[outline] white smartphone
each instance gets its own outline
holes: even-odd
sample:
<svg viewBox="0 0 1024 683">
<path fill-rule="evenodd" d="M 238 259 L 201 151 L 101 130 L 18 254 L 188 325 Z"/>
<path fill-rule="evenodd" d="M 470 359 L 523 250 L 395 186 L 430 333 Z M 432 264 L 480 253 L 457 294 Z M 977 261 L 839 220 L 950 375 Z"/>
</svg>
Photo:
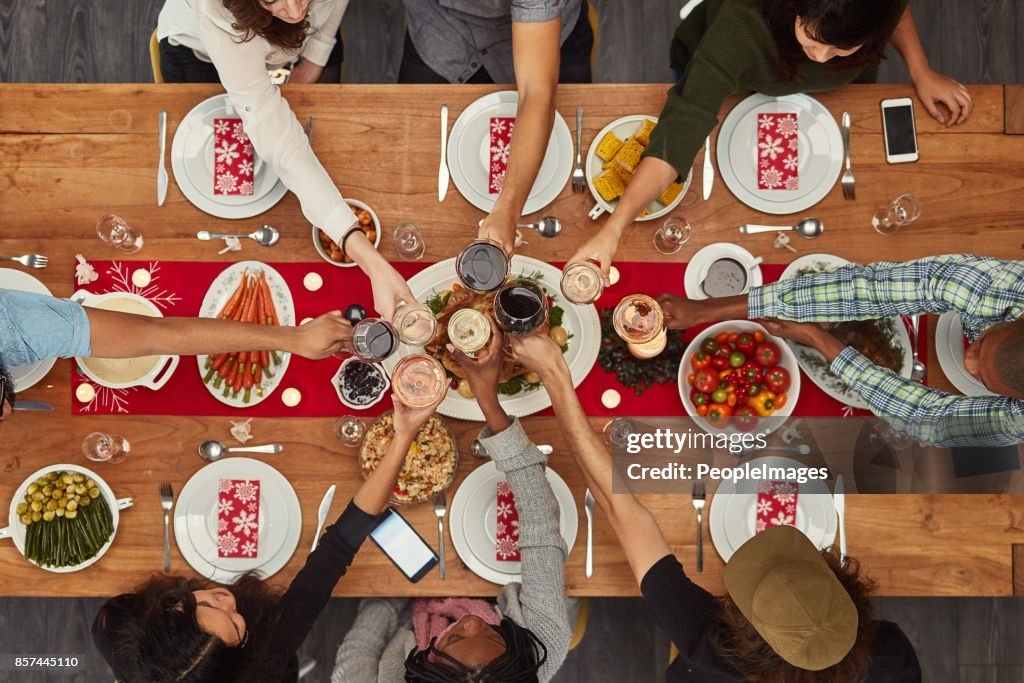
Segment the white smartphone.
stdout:
<svg viewBox="0 0 1024 683">
<path fill-rule="evenodd" d="M 435 552 L 407 521 L 393 508 L 389 508 L 379 517 L 376 525 L 369 535 L 371 539 L 410 581 L 417 582 L 439 562 Z"/>
<path fill-rule="evenodd" d="M 913 104 L 911 98 L 884 99 L 881 103 L 884 136 L 886 149 L 886 161 L 891 164 L 913 162 L 919 159 Z"/>
</svg>

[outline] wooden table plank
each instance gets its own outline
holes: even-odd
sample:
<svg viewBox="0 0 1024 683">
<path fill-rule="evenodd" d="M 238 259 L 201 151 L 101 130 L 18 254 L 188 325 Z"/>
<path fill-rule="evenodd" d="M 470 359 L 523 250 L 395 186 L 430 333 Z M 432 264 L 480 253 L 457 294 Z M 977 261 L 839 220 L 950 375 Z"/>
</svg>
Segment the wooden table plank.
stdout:
<svg viewBox="0 0 1024 683">
<path fill-rule="evenodd" d="M 168 108 L 171 132 L 195 102 L 218 91 L 212 86 L 4 86 L 0 86 L 0 194 L 4 202 L 0 253 L 40 251 L 51 257 L 51 268 L 35 272 L 58 296 L 71 294 L 74 253 L 97 259 L 113 256 L 95 237 L 94 223 L 102 213 L 119 212 L 146 235 L 142 260 L 263 258 L 286 261 L 316 260 L 307 225 L 292 194 L 257 219 L 235 222 L 210 218 L 188 203 L 172 181 L 165 207 L 155 208 L 156 110 Z M 862 261 L 909 258 L 944 252 L 974 251 L 1007 258 L 1020 258 L 1019 218 L 1011 211 L 1024 186 L 1024 139 L 1003 136 L 1003 88 L 974 87 L 976 113 L 965 127 L 945 130 L 917 111 L 922 161 L 913 165 L 885 165 L 877 101 L 912 94 L 907 86 L 862 86 L 819 96 L 835 114 L 848 109 L 854 118 L 853 157 L 859 200 L 845 203 L 837 187 L 813 211 L 828 227 L 814 244 L 796 243 L 801 252 L 823 251 Z M 102 563 L 80 573 L 59 576 L 30 568 L 9 544 L 0 544 L 1 593 L 16 595 L 104 595 L 127 589 L 161 567 L 162 529 L 156 482 L 169 477 L 177 491 L 202 464 L 193 451 L 204 438 L 229 439 L 226 418 L 70 416 L 69 362 L 60 360 L 45 382 L 24 393 L 24 398 L 53 402 L 55 414 L 18 414 L 4 430 L 5 446 L 0 455 L 0 501 L 6 501 L 26 473 L 55 462 L 85 463 L 78 446 L 86 433 L 105 429 L 125 435 L 135 447 L 125 464 L 95 466 L 121 496 L 134 495 L 137 507 L 125 512 L 117 542 Z M 413 219 L 426 235 L 428 261 L 453 256 L 482 216 L 451 187 L 444 203 L 436 203 L 438 105 L 446 101 L 456 113 L 491 87 L 295 86 L 286 90 L 298 116 L 316 116 L 315 150 L 345 194 L 374 206 L 386 227 Z M 1014 589 L 1012 544 L 1024 544 L 1021 496 L 849 495 L 850 553 L 860 558 L 884 595 L 1010 595 Z M 267 458 L 293 482 L 305 513 L 300 551 L 274 581 L 284 583 L 296 572 L 315 528 L 315 508 L 328 481 L 338 483 L 334 515 L 362 482 L 352 453 L 337 446 L 329 419 L 256 419 L 255 436 L 284 442 L 285 454 Z M 449 577 L 443 584 L 432 574 L 418 584 L 406 583 L 375 548 L 367 544 L 335 594 L 493 595 L 494 587 L 470 575 L 448 545 Z M 710 200 L 686 211 L 695 228 L 693 245 L 674 257 L 663 257 L 650 248 L 651 225 L 632 227 L 619 255 L 622 260 L 686 262 L 699 245 L 736 240 L 739 223 L 790 219 L 765 216 L 741 206 L 719 181 Z M 571 124 L 577 104 L 585 105 L 585 145 L 607 121 L 626 113 L 659 112 L 666 85 L 601 86 L 561 87 L 557 107 Z M 613 534 L 599 513 L 595 533 L 595 576 L 583 579 L 583 506 L 579 541 L 566 570 L 567 589 L 574 595 L 636 595 L 637 589 Z M 559 216 L 566 227 L 558 241 L 530 240 L 521 253 L 553 261 L 566 259 L 596 227 L 585 215 L 594 201 L 566 190 L 546 212 Z M 688 495 L 643 495 L 684 563 L 693 564 L 694 521 Z M 193 240 L 196 229 L 245 228 L 263 221 L 281 228 L 284 238 L 272 252 L 256 252 L 251 245 L 228 257 L 217 255 L 218 246 Z M 918 222 L 894 237 L 880 237 L 867 226 L 874 209 L 906 190 L 920 195 L 925 212 Z M 554 418 L 538 417 L 523 421 L 534 440 L 557 447 L 552 463 L 581 501 L 584 486 Z M 744 245 L 770 262 L 789 262 L 792 254 L 771 249 L 769 236 L 744 238 Z M 712 591 L 721 591 L 721 563 L 709 545 L 705 572 L 695 578 Z M 428 537 L 435 524 L 429 505 L 402 510 Z M 480 425 L 452 421 L 464 454 Z M 928 368 L 933 385 L 945 386 L 937 362 Z M 172 566 L 177 573 L 189 570 L 175 547 Z M 478 464 L 467 454 L 460 465 L 460 478 Z M 347 271 L 326 284 L 338 288 L 356 274 Z M 396 254 L 386 240 L 381 249 L 391 259 Z M 681 291 L 681 283 L 666 283 L 666 289 Z"/>
<path fill-rule="evenodd" d="M 1024 134 L 1024 84 L 1008 84 L 1004 86 L 1005 90 L 1005 108 L 1004 112 L 1005 124 L 1005 133 L 1010 134 Z"/>
</svg>

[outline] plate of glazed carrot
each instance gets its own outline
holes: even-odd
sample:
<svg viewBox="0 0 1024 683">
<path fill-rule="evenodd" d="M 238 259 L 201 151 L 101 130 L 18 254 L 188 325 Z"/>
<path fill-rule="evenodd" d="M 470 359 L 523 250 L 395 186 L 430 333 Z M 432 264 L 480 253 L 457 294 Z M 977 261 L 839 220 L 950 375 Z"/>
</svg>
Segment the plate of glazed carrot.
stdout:
<svg viewBox="0 0 1024 683">
<path fill-rule="evenodd" d="M 199 313 L 200 317 L 219 318 L 265 325 L 295 326 L 295 313 L 293 297 L 285 281 L 273 267 L 256 261 L 243 261 L 230 266 L 220 273 L 211 285 L 204 298 Z M 211 356 L 197 355 L 198 368 L 204 384 L 213 397 L 231 407 L 244 408 L 260 403 L 276 390 L 289 364 L 290 354 L 278 350 L 243 350 Z"/>
</svg>

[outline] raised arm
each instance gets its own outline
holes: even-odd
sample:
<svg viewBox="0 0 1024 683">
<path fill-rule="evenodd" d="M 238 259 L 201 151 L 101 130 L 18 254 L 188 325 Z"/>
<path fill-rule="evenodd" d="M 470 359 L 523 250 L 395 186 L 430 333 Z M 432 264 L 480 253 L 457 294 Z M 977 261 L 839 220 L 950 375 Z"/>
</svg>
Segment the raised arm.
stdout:
<svg viewBox="0 0 1024 683">
<path fill-rule="evenodd" d="M 341 21 L 350 0 L 335 0 L 327 7 L 316 7 L 314 3 L 310 5 L 309 14 L 310 22 L 318 25 L 314 33 L 308 37 L 300 52 L 300 58 L 293 68 L 289 79 L 289 83 L 315 83 L 319 78 L 337 41 Z"/>
</svg>

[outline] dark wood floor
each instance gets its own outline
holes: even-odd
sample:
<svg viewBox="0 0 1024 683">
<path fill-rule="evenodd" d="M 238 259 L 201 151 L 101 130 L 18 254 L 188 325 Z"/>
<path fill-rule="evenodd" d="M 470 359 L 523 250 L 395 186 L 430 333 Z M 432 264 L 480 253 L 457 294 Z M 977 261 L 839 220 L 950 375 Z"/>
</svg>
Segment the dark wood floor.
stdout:
<svg viewBox="0 0 1024 683">
<path fill-rule="evenodd" d="M 0 0 L 0 82 L 150 82 L 151 74 L 147 43 L 163 0 Z M 942 683 L 1024 683 L 1024 601 L 1017 599 L 888 599 L 878 599 L 879 616 L 899 623 L 916 646 L 925 670 L 924 681 Z M 1024 2 L 1014 0 L 913 0 L 915 17 L 932 66 L 966 83 L 1014 83 L 1024 81 Z M 641 682 L 660 680 L 669 650 L 666 640 L 639 599 L 593 599 L 587 636 L 555 679 L 564 683 Z M 89 643 L 89 624 L 101 601 L 81 599 L 0 599 L 0 653 L 79 654 L 88 663 L 84 673 L 64 677 L 0 673 L 0 683 L 40 683 L 54 681 L 110 683 L 111 676 Z M 672 78 L 666 54 L 682 0 L 593 0 L 601 17 L 594 79 L 603 82 L 667 82 Z M 345 82 L 394 82 L 401 53 L 403 18 L 401 0 L 352 0 L 345 18 Z M 327 681 L 336 648 L 354 618 L 355 601 L 333 599 L 306 644 L 303 652 L 321 662 L 311 681 Z M 882 81 L 907 81 L 907 73 L 898 55 L 882 64 Z"/>
</svg>

